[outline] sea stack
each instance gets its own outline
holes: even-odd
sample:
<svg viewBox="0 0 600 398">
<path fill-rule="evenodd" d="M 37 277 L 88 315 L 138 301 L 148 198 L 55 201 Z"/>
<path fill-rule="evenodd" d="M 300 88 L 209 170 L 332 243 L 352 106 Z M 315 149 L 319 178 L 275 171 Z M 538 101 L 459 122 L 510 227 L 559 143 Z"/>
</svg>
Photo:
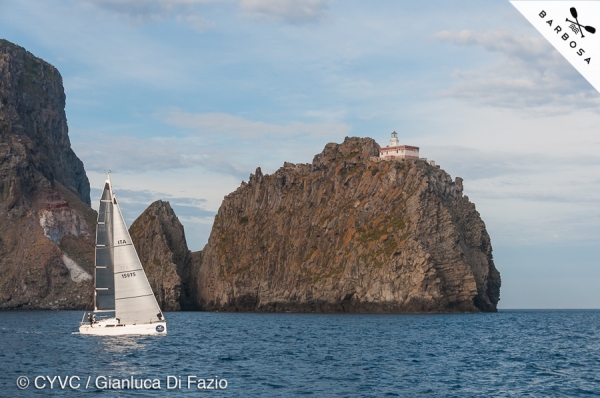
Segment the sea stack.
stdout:
<svg viewBox="0 0 600 398">
<path fill-rule="evenodd" d="M 188 249 L 183 226 L 168 202 L 158 200 L 151 204 L 135 221 L 129 229 L 133 243 L 138 253 L 148 279 L 160 307 L 164 311 L 190 310 L 195 308 L 194 295 L 192 290 L 195 286 L 190 280 L 190 276 L 192 261 L 192 254 Z"/>
<path fill-rule="evenodd" d="M 236 311 L 360 312 L 479 312 L 496 311 L 500 290 L 500 275 L 494 265 L 490 238 L 475 206 L 463 193 L 462 178 L 455 179 L 431 162 L 415 158 L 380 159 L 380 146 L 371 138 L 347 138 L 342 144 L 329 143 L 311 164 L 287 164 L 271 175 L 263 175 L 260 168 L 234 192 L 226 196 L 217 214 L 209 240 L 196 267 L 199 304 L 205 310 Z"/>
</svg>

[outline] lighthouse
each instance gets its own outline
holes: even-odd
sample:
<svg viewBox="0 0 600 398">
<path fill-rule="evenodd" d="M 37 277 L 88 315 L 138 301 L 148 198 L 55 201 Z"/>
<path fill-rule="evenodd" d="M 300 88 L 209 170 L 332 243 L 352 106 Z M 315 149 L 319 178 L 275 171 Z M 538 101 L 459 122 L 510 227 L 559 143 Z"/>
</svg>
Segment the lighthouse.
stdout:
<svg viewBox="0 0 600 398">
<path fill-rule="evenodd" d="M 380 160 L 410 159 L 417 160 L 419 159 L 419 147 L 404 145 L 399 144 L 398 134 L 394 130 L 391 134 L 390 142 L 388 146 L 380 148 L 380 152 L 379 156 Z"/>
<path fill-rule="evenodd" d="M 399 146 L 398 134 L 394 131 L 393 131 L 391 135 L 389 147 L 395 147 Z"/>
</svg>

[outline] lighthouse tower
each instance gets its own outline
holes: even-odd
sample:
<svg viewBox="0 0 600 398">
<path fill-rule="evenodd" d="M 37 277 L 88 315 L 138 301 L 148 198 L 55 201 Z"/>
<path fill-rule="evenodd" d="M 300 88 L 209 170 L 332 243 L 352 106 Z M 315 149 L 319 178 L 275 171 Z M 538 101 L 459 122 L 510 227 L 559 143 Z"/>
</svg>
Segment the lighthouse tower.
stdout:
<svg viewBox="0 0 600 398">
<path fill-rule="evenodd" d="M 419 147 L 404 145 L 399 145 L 398 135 L 395 131 L 391 133 L 390 145 L 384 148 L 380 148 L 380 160 L 410 159 L 417 160 L 419 159 Z"/>
<path fill-rule="evenodd" d="M 395 147 L 399 146 L 398 134 L 394 131 L 393 131 L 391 135 L 389 147 Z"/>
</svg>

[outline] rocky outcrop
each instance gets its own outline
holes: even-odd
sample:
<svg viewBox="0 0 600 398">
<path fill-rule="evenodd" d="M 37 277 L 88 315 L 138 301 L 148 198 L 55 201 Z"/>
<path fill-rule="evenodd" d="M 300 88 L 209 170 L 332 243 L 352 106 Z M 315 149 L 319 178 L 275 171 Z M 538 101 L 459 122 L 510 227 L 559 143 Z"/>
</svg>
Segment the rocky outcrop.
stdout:
<svg viewBox="0 0 600 398">
<path fill-rule="evenodd" d="M 26 158 L 26 164 L 20 164 L 15 158 L 13 166 L 20 166 L 16 177 L 3 174 L 1 190 L 3 200 L 6 196 L 10 205 L 19 200 L 19 193 L 26 194 L 36 185 L 33 170 L 37 171 L 43 178 L 51 183 L 58 182 L 75 194 L 86 204 L 90 204 L 90 186 L 82 163 L 71 149 L 65 112 L 65 104 L 66 98 L 62 83 L 62 77 L 56 68 L 28 52 L 24 49 L 5 40 L 0 40 L 0 129 L 2 136 L 1 145 L 13 148 L 14 152 L 24 151 L 17 158 Z"/>
<path fill-rule="evenodd" d="M 154 202 L 129 229 L 157 298 L 164 310 L 191 309 L 242 311 L 454 312 L 459 311 L 495 311 L 499 299 L 500 277 L 493 263 L 490 239 L 475 207 L 462 192 L 462 179 L 452 180 L 446 172 L 423 161 L 370 161 L 380 147 L 371 139 L 348 138 L 342 145 L 330 144 L 309 164 L 286 164 L 272 175 L 263 175 L 259 169 L 233 193 L 226 197 L 216 217 L 208 244 L 202 252 L 189 253 L 182 226 L 167 202 Z M 70 147 L 64 108 L 65 100 L 61 76 L 54 67 L 17 46 L 0 39 L 0 309 L 64 309 L 91 308 L 96 214 L 89 206 L 89 184 L 82 164 Z"/>
<path fill-rule="evenodd" d="M 194 309 L 195 301 L 195 296 L 192 290 L 195 284 L 190 284 L 190 274 L 192 262 L 192 254 L 188 249 L 183 227 L 174 212 L 169 203 L 160 200 L 151 204 L 135 221 L 131 226 L 129 231 L 151 286 L 161 308 L 166 311 L 185 310 Z"/>
<path fill-rule="evenodd" d="M 495 311 L 499 300 L 500 276 L 493 263 L 491 243 L 484 224 L 474 206 L 462 192 L 462 180 L 458 177 L 454 182 L 446 172 L 421 160 L 386 161 L 374 162 L 370 158 L 378 155 L 379 146 L 371 139 L 347 138 L 342 145 L 330 144 L 309 164 L 286 164 L 272 175 L 262 175 L 260 168 L 234 192 L 226 196 L 216 217 L 208 243 L 202 252 L 196 271 L 199 304 L 205 310 L 249 311 L 446 312 L 471 311 Z"/>
<path fill-rule="evenodd" d="M 83 165 L 71 149 L 65 113 L 65 97 L 60 74 L 54 67 L 19 47 L 4 40 L 0 41 L 0 309 L 70 309 L 93 308 L 94 245 L 97 214 L 90 207 L 90 189 Z M 182 226 L 167 202 L 155 202 L 133 225 L 132 235 L 158 299 L 164 310 L 189 309 L 194 301 L 187 284 L 192 256 L 187 248 Z"/>
<path fill-rule="evenodd" d="M 60 74 L 54 67 L 19 47 L 4 40 L 0 41 L 0 308 L 53 308 L 74 309 L 91 305 L 93 291 L 92 284 L 94 254 L 93 250 L 96 218 L 95 212 L 89 207 L 89 183 L 82 164 L 71 149 L 64 110 L 65 97 Z"/>
</svg>

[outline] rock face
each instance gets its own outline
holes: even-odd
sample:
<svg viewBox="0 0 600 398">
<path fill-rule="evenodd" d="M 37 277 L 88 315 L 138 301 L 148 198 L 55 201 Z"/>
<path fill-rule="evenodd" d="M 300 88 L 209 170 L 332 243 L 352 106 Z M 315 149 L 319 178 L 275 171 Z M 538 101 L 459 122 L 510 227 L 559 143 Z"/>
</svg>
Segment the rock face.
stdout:
<svg viewBox="0 0 600 398">
<path fill-rule="evenodd" d="M 90 189 L 83 165 L 71 149 L 64 110 L 65 97 L 60 74 L 54 67 L 19 47 L 4 40 L 0 41 L 0 308 L 81 308 L 91 304 L 96 214 L 90 207 Z"/>
<path fill-rule="evenodd" d="M 90 207 L 90 187 L 82 163 L 71 149 L 64 109 L 65 97 L 60 74 L 54 67 L 17 46 L 0 39 L 0 309 L 93 309 L 94 244 L 97 215 Z M 157 298 L 164 310 L 189 309 L 194 301 L 187 284 L 192 258 L 186 244 L 183 228 L 168 203 L 156 202 L 148 208 L 132 226 L 131 233 Z"/>
<path fill-rule="evenodd" d="M 462 192 L 462 179 L 453 180 L 442 170 L 423 161 L 370 161 L 370 157 L 378 155 L 379 146 L 372 139 L 347 138 L 342 145 L 330 144 L 309 164 L 286 164 L 272 175 L 262 175 L 260 168 L 234 192 L 225 198 L 215 220 L 208 243 L 197 259 L 196 281 L 200 307 L 207 310 L 244 311 L 450 312 L 495 311 L 499 300 L 500 276 L 493 263 L 491 243 L 484 224 L 474 206 Z"/>
<path fill-rule="evenodd" d="M 195 286 L 189 283 L 192 263 L 192 253 L 188 250 L 183 227 L 179 221 L 169 203 L 158 200 L 151 204 L 130 227 L 129 231 L 151 286 L 161 308 L 165 311 L 187 310 L 194 309 L 195 302 L 192 290 Z"/>
<path fill-rule="evenodd" d="M 9 196 L 9 205 L 17 202 L 19 193 L 26 193 L 32 179 L 31 170 L 27 170 L 27 166 L 31 166 L 48 181 L 57 181 L 74 193 L 86 204 L 90 204 L 90 187 L 83 165 L 70 147 L 66 117 L 64 109 L 66 98 L 62 84 L 62 78 L 59 72 L 51 65 L 29 53 L 24 49 L 4 40 L 0 40 L 0 131 L 2 131 L 2 144 L 22 147 L 27 153 L 28 165 L 23 164 L 18 180 L 2 178 L 2 194 Z"/>
<path fill-rule="evenodd" d="M 194 309 L 237 311 L 453 312 L 458 311 L 495 311 L 499 299 L 500 277 L 493 263 L 490 239 L 475 207 L 462 192 L 462 179 L 452 180 L 447 173 L 422 161 L 370 161 L 380 147 L 371 139 L 348 138 L 342 145 L 330 144 L 309 164 L 287 164 L 272 175 L 263 176 L 259 168 L 247 183 L 226 197 L 216 217 L 209 241 L 203 252 L 189 253 L 182 226 L 168 203 L 159 201 L 152 204 L 129 229 L 160 306 L 165 310 Z M 0 39 L 0 309 L 91 309 L 93 300 L 93 273 L 96 214 L 90 207 L 90 187 L 82 164 L 70 147 L 64 107 L 65 99 L 61 76 L 54 67 L 17 46 Z"/>
</svg>

